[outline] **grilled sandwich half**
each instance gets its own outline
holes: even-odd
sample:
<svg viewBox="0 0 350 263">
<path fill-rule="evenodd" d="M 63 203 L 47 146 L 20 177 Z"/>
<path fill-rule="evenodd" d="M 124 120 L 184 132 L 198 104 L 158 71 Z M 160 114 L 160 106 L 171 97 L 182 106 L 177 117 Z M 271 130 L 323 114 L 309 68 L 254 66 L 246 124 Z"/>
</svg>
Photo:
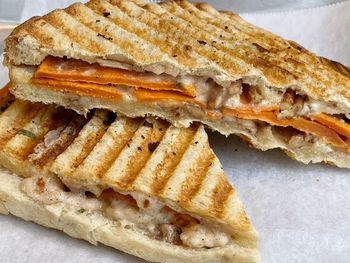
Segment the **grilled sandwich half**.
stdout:
<svg viewBox="0 0 350 263">
<path fill-rule="evenodd" d="M 259 262 L 259 255 L 256 245 L 256 233 L 246 216 L 243 207 L 235 191 L 226 178 L 220 163 L 208 143 L 207 135 L 202 125 L 193 125 L 188 128 L 177 128 L 164 121 L 148 118 L 131 119 L 100 110 L 93 111 L 86 119 L 72 111 L 43 104 L 14 99 L 10 96 L 1 100 L 0 129 L 0 186 L 0 213 L 11 214 L 44 226 L 61 230 L 73 237 L 87 240 L 94 244 L 101 243 L 153 262 Z"/>
<path fill-rule="evenodd" d="M 35 17 L 16 28 L 6 41 L 5 63 L 9 67 L 13 93 L 20 98 L 38 102 L 55 103 L 84 114 L 95 108 L 103 108 L 131 117 L 156 116 L 166 119 L 178 127 L 187 127 L 194 121 L 199 121 L 226 135 L 236 134 L 247 140 L 254 146 L 262 150 L 281 148 L 294 158 L 304 163 L 324 161 L 342 167 L 350 168 L 349 140 L 350 136 L 350 71 L 347 67 L 315 55 L 296 44 L 249 24 L 237 15 L 226 11 L 219 12 L 207 4 L 193 4 L 187 1 L 169 1 L 159 4 L 152 4 L 137 0 L 93 0 L 85 4 L 77 3 L 65 9 L 54 11 L 42 17 Z"/>
</svg>

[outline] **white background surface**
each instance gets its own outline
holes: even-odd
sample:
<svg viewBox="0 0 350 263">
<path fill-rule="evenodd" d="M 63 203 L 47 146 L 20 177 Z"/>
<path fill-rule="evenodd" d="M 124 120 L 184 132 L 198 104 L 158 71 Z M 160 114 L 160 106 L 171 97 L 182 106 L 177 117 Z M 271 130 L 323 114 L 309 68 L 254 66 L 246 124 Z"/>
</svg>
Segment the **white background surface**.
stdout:
<svg viewBox="0 0 350 263">
<path fill-rule="evenodd" d="M 350 263 L 350 171 L 319 164 L 306 166 L 289 159 L 285 154 L 278 150 L 263 152 L 250 148 L 232 136 L 227 139 L 217 134 L 210 133 L 211 144 L 221 160 L 227 175 L 239 194 L 254 225 L 260 234 L 260 245 L 264 262 L 325 262 Z M 56 231 L 47 229 L 12 217 L 0 216 L 0 262 L 31 262 L 42 263 L 51 262 L 55 263 L 70 262 L 143 262 L 135 258 L 102 246 L 95 247 L 85 242 L 72 239 Z M 296 40 L 306 47 L 323 55 L 350 65 L 350 1 L 345 3 L 325 8 L 267 15 L 244 15 L 246 19 L 261 25 L 290 39 Z M 4 84 L 6 76 L 3 67 L 0 71 L 0 82 Z"/>
</svg>

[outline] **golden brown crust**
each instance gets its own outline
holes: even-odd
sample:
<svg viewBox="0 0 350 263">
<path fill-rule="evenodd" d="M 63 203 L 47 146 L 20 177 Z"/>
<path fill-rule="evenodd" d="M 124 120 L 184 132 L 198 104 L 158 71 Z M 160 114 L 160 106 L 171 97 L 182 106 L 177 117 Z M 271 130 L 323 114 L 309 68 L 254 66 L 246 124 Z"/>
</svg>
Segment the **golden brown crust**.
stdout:
<svg viewBox="0 0 350 263">
<path fill-rule="evenodd" d="M 350 87 L 349 68 L 345 66 L 317 56 L 292 41 L 288 41 L 269 32 L 252 25 L 230 11 L 219 12 L 206 3 L 192 4 L 187 1 L 170 1 L 160 4 L 147 4 L 142 1 L 116 1 L 92 0 L 85 5 L 77 3 L 63 10 L 56 10 L 45 16 L 34 18 L 18 27 L 8 38 L 5 58 L 6 64 L 39 64 L 47 54 L 80 58 L 93 63 L 98 58 L 126 61 L 144 69 L 156 72 L 166 72 L 173 75 L 182 74 L 190 74 L 208 76 L 222 84 L 241 78 L 247 79 L 282 89 L 292 87 L 314 99 L 339 103 L 350 109 Z M 28 56 L 22 58 L 19 51 L 28 52 Z"/>
<path fill-rule="evenodd" d="M 186 247 L 176 246 L 169 243 L 152 239 L 132 229 L 127 228 L 119 222 L 108 219 L 98 212 L 93 212 L 87 211 L 82 213 L 77 211 L 74 207 L 59 203 L 49 205 L 45 205 L 35 201 L 22 192 L 20 188 L 22 178 L 10 173 L 6 170 L 0 167 L 0 214 L 10 214 L 22 218 L 27 221 L 31 221 L 44 226 L 62 231 L 72 237 L 85 240 L 95 245 L 100 243 L 139 257 L 151 262 L 182 263 L 182 262 L 191 263 L 203 262 L 218 263 L 253 263 L 260 262 L 260 257 L 257 249 L 251 248 L 245 248 L 235 244 L 232 244 L 222 248 L 208 249 L 190 249 Z"/>
<path fill-rule="evenodd" d="M 0 116 L 0 138 L 4 139 L 0 147 L 0 164 L 14 172 L 23 176 L 52 173 L 56 174 L 66 185 L 83 187 L 84 191 L 90 190 L 98 195 L 102 190 L 111 188 L 124 192 L 140 192 L 158 199 L 173 209 L 226 226 L 235 236 L 239 235 L 236 242 L 245 246 L 256 247 L 256 234 L 252 226 L 244 221 L 238 223 L 243 206 L 224 174 L 220 162 L 209 145 L 208 138 L 202 125 L 194 125 L 188 129 L 175 127 L 164 121 L 151 118 L 133 120 L 97 109 L 92 116 L 87 119 L 70 111 L 41 104 L 31 104 L 25 101 L 15 100 Z"/>
</svg>

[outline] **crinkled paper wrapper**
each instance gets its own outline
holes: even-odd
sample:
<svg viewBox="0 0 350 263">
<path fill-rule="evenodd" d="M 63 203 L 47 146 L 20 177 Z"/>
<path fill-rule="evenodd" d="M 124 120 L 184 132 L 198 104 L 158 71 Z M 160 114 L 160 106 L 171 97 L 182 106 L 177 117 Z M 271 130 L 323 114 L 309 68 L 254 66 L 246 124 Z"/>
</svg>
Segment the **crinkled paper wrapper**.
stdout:
<svg viewBox="0 0 350 263">
<path fill-rule="evenodd" d="M 290 159 L 282 152 L 278 150 L 263 152 L 250 148 L 234 136 L 226 138 L 216 133 L 210 133 L 211 144 L 221 160 L 227 175 L 244 203 L 248 214 L 260 235 L 260 246 L 264 262 L 338 262 L 350 262 L 350 171 L 321 164 L 304 165 Z M 52 262 L 56 263 L 67 262 L 143 262 L 133 257 L 103 246 L 96 247 L 82 241 L 72 239 L 56 231 L 47 229 L 12 217 L 0 216 L 0 254 L 1 262 L 32 262 L 41 263 Z M 310 50 L 328 58 L 350 65 L 350 2 L 320 8 L 279 13 L 251 14 L 244 14 L 243 17 L 256 24 L 289 39 L 295 40 Z M 27 17 L 44 11 L 37 6 L 31 10 L 27 7 L 22 16 Z M 6 72 L 2 67 L 0 73 L 2 83 L 6 82 Z"/>
</svg>

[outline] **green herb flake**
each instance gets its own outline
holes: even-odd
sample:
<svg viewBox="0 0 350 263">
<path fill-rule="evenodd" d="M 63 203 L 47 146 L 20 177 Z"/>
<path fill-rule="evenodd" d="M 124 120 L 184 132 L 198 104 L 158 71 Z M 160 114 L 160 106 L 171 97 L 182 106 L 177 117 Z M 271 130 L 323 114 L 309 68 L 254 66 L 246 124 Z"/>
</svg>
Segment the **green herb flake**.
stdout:
<svg viewBox="0 0 350 263">
<path fill-rule="evenodd" d="M 20 130 L 16 133 L 20 135 L 21 135 L 35 139 L 36 137 L 36 136 L 33 132 L 23 129 Z"/>
<path fill-rule="evenodd" d="M 85 212 L 86 210 L 83 208 L 80 209 L 76 211 L 79 213 L 80 213 L 80 214 Z"/>
</svg>

